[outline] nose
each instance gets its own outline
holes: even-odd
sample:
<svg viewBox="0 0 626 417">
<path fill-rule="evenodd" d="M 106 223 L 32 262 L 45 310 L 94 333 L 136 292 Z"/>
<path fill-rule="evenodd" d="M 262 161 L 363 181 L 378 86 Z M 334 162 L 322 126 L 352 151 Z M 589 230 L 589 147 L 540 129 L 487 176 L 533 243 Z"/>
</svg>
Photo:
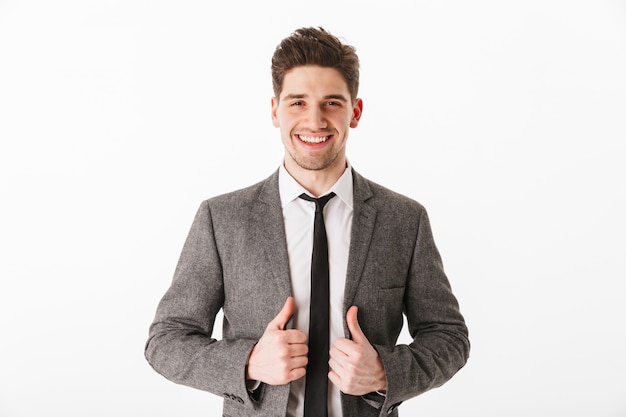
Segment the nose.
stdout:
<svg viewBox="0 0 626 417">
<path fill-rule="evenodd" d="M 324 111 L 320 108 L 316 106 L 310 106 L 307 111 L 306 115 L 306 119 L 307 127 L 313 130 L 323 129 L 327 127 L 327 122 Z"/>
</svg>

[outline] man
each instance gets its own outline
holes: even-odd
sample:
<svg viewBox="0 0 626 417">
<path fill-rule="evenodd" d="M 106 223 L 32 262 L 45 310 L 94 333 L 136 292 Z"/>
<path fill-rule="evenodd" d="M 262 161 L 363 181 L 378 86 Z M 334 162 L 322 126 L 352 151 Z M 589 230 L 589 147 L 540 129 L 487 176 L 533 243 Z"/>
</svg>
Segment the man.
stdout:
<svg viewBox="0 0 626 417">
<path fill-rule="evenodd" d="M 344 44 L 323 29 L 302 28 L 280 42 L 272 59 L 273 86 L 272 121 L 280 131 L 285 150 L 284 163 L 271 177 L 253 186 L 202 202 L 182 252 L 171 286 L 160 302 L 146 347 L 146 358 L 157 371 L 173 381 L 224 396 L 224 416 L 358 417 L 398 415 L 398 404 L 446 382 L 465 364 L 470 350 L 467 329 L 443 269 L 423 206 L 365 179 L 348 165 L 345 148 L 350 128 L 357 128 L 364 106 L 358 97 L 359 61 L 353 47 Z M 396 345 L 405 314 L 413 342 L 408 345 Z M 214 319 L 223 308 L 223 340 L 212 339 Z"/>
</svg>

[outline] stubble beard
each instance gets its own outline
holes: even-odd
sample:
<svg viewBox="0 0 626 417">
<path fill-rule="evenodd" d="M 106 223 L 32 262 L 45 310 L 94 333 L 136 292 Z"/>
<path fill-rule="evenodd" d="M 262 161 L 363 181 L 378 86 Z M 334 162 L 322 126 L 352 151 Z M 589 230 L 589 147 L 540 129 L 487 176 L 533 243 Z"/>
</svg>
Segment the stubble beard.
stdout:
<svg viewBox="0 0 626 417">
<path fill-rule="evenodd" d="M 316 152 L 306 152 L 298 153 L 297 143 L 285 141 L 285 149 L 297 166 L 305 170 L 314 171 L 321 171 L 330 167 L 334 164 L 344 148 L 345 143 L 340 147 L 338 149 L 330 148 L 326 151 Z M 297 134 L 291 131 L 289 135 L 289 141 L 299 141 L 300 139 L 296 138 Z M 328 134 L 334 136 L 336 140 L 339 136 L 337 131 L 329 131 Z M 289 142 L 291 146 L 286 146 Z"/>
<path fill-rule="evenodd" d="M 329 168 L 337 159 L 340 153 L 340 149 L 331 153 L 317 156 L 307 156 L 298 155 L 290 149 L 289 153 L 293 161 L 301 168 L 306 170 L 315 171 L 320 171 Z"/>
</svg>

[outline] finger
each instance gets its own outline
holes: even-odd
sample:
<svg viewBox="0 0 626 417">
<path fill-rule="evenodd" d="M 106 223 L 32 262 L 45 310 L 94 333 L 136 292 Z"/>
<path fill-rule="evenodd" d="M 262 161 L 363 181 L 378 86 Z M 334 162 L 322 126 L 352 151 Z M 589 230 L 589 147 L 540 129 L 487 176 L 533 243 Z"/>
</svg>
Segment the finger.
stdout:
<svg viewBox="0 0 626 417">
<path fill-rule="evenodd" d="M 304 343 L 289 343 L 288 347 L 289 355 L 289 356 L 293 357 L 300 356 L 307 356 L 309 349 L 308 350 L 308 345 Z"/>
<path fill-rule="evenodd" d="M 282 336 L 281 340 L 289 344 L 302 344 L 306 346 L 307 339 L 307 335 L 301 331 L 296 329 L 290 329 L 288 330 L 284 330 Z"/>
<path fill-rule="evenodd" d="M 303 377 L 306 375 L 306 368 L 304 367 L 297 367 L 299 368 L 295 368 L 290 371 L 289 376 L 290 381 L 288 382 L 294 381 Z"/>
<path fill-rule="evenodd" d="M 336 360 L 332 358 L 329 361 L 329 365 L 330 371 L 334 372 L 338 376 L 343 372 L 343 368 L 344 368 L 341 363 Z"/>
<path fill-rule="evenodd" d="M 356 342 L 352 340 L 345 338 L 336 338 L 331 349 L 330 354 L 332 355 L 336 353 L 340 353 L 345 356 L 349 355 L 355 348 Z"/>
<path fill-rule="evenodd" d="M 346 322 L 351 335 L 352 340 L 358 344 L 365 343 L 370 343 L 366 337 L 362 331 L 358 321 L 357 315 L 358 311 L 358 307 L 352 305 L 347 312 L 346 317 Z"/>
<path fill-rule="evenodd" d="M 345 362 L 349 355 L 353 350 L 353 346 L 356 343 L 348 339 L 342 338 L 341 340 L 339 339 L 336 340 L 329 352 L 329 357 L 337 361 Z"/>
<path fill-rule="evenodd" d="M 292 358 L 291 359 L 290 363 L 292 369 L 305 368 L 308 364 L 308 357 L 306 356 L 300 356 Z"/>
<path fill-rule="evenodd" d="M 342 382 L 340 377 L 337 372 L 336 372 L 333 370 L 331 370 L 328 375 L 328 379 L 332 382 L 331 383 L 341 390 L 342 388 Z"/>
<path fill-rule="evenodd" d="M 287 299 L 282 309 L 272 321 L 267 325 L 267 330 L 284 330 L 287 323 L 295 311 L 295 303 L 294 298 L 290 296 Z"/>
</svg>

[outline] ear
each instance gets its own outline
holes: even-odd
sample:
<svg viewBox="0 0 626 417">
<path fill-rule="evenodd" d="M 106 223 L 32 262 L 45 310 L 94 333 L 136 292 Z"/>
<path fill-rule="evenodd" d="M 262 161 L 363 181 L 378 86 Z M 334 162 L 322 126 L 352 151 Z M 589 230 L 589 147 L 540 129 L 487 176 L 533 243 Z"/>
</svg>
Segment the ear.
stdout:
<svg viewBox="0 0 626 417">
<path fill-rule="evenodd" d="M 274 127 L 280 127 L 280 123 L 277 116 L 278 103 L 278 99 L 276 97 L 272 97 L 271 102 L 271 112 L 272 122 Z"/>
<path fill-rule="evenodd" d="M 356 128 L 361 117 L 363 109 L 363 103 L 361 99 L 357 98 L 353 107 L 352 114 L 352 118 L 350 122 L 350 127 L 352 128 Z"/>
</svg>

